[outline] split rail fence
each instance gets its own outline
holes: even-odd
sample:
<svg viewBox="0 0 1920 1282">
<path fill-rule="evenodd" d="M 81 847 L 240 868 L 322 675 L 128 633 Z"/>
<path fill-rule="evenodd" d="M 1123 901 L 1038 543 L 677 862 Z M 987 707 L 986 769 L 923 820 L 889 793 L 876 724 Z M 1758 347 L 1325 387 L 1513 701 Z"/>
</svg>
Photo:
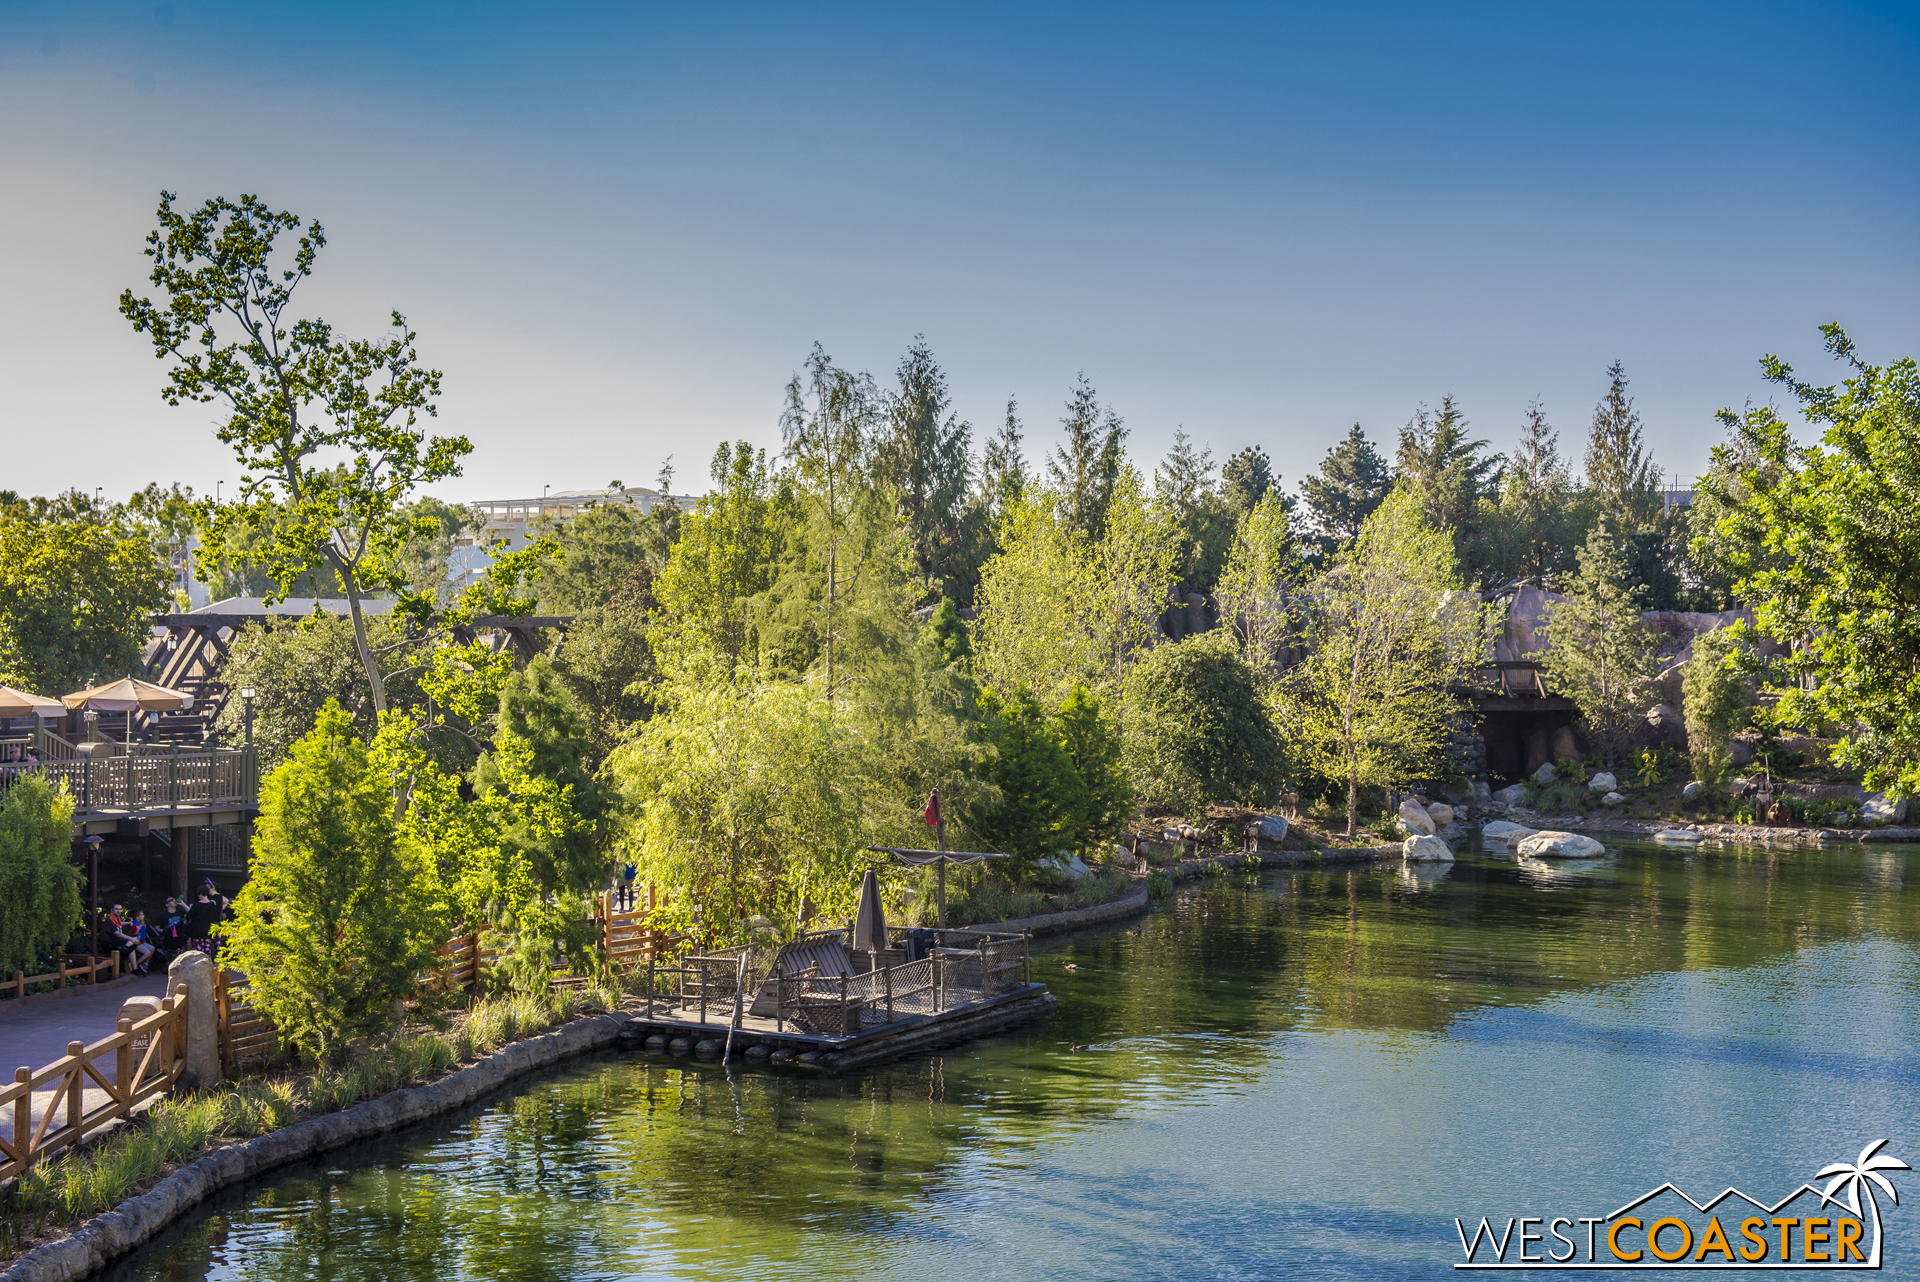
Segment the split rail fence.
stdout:
<svg viewBox="0 0 1920 1282">
<path fill-rule="evenodd" d="M 11 1113 L 11 1131 L 0 1143 L 0 1179 L 18 1175 L 48 1155 L 79 1143 L 87 1134 L 131 1113 L 138 1105 L 171 1089 L 185 1066 L 187 993 L 177 987 L 154 1014 L 138 1021 L 121 1017 L 113 1034 L 88 1046 L 78 1041 L 69 1043 L 67 1055 L 39 1069 L 17 1068 L 13 1082 L 0 1090 L 0 1116 Z M 90 1110 L 84 1107 L 88 1078 L 106 1094 L 106 1100 Z M 92 1061 L 111 1052 L 115 1059 L 110 1081 Z M 32 1121 L 36 1093 L 42 1096 L 46 1107 L 37 1125 Z"/>
<path fill-rule="evenodd" d="M 70 980 L 76 977 L 85 977 L 88 983 L 99 983 L 119 977 L 119 953 L 93 956 L 61 953 L 58 958 L 57 971 L 29 976 L 16 969 L 10 979 L 0 981 L 0 994 L 5 994 L 9 989 L 14 997 L 25 996 L 28 988 L 41 983 L 57 981 L 59 990 L 64 990 Z M 70 957 L 81 964 L 71 966 L 67 964 Z M 105 980 L 100 977 L 105 971 Z"/>
</svg>

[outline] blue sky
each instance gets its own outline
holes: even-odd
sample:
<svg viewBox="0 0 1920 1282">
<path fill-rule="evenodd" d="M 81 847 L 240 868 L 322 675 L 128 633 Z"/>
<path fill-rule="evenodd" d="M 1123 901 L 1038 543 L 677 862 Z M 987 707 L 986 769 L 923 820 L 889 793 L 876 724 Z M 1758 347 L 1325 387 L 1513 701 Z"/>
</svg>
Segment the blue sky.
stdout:
<svg viewBox="0 0 1920 1282">
<path fill-rule="evenodd" d="M 476 442 L 459 499 L 650 479 L 669 453 L 688 484 L 724 438 L 775 445 L 781 388 L 816 339 L 844 363 L 886 376 L 915 333 L 925 333 L 950 374 L 961 414 L 989 431 L 1016 394 L 1035 458 L 1053 441 L 1068 385 L 1083 370 L 1132 428 L 1135 454 L 1150 464 L 1181 424 L 1218 457 L 1259 442 L 1291 484 L 1356 419 L 1386 445 L 1420 402 L 1456 394 L 1479 433 L 1505 449 L 1536 394 L 1576 457 L 1610 360 L 1624 359 L 1660 464 L 1689 475 L 1705 464 L 1716 407 L 1768 396 L 1756 359 L 1771 350 L 1825 379 L 1816 326 L 1839 319 L 1876 360 L 1920 353 L 1919 13 L 1908 7 L 1855 5 L 763 6 L 64 4 L 0 0 L 0 329 L 8 487 L 30 491 L 235 477 L 202 409 L 167 409 L 158 399 L 159 368 L 114 309 L 119 289 L 144 280 L 139 247 L 163 185 L 190 202 L 245 190 L 324 222 L 330 239 L 307 304 L 350 333 L 376 333 L 390 307 L 406 311 L 447 380 L 441 423 Z"/>
</svg>

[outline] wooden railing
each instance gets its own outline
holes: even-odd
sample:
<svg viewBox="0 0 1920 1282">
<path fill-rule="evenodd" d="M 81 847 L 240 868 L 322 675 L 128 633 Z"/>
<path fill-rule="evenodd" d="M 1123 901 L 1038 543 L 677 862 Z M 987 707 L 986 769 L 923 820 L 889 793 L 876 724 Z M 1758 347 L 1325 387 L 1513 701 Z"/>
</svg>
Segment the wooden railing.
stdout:
<svg viewBox="0 0 1920 1282">
<path fill-rule="evenodd" d="M 637 905 L 631 910 L 616 910 L 612 892 L 602 893 L 595 911 L 601 922 L 601 951 L 609 961 L 617 964 L 651 961 L 670 952 L 686 936 L 650 927 L 647 923 L 653 914 L 668 903 L 667 898 L 658 896 L 655 887 L 648 885 L 645 907 Z"/>
<path fill-rule="evenodd" d="M 14 997 L 24 997 L 28 987 L 41 983 L 58 980 L 59 989 L 64 989 L 71 978 L 84 975 L 90 984 L 103 982 L 99 976 L 105 971 L 107 980 L 118 978 L 120 956 L 117 952 L 96 956 L 77 956 L 84 963 L 70 968 L 67 964 L 68 954 L 59 954 L 57 972 L 29 976 L 16 969 L 11 979 L 0 981 L 0 995 L 11 989 Z"/>
<path fill-rule="evenodd" d="M 18 1067 L 12 1084 L 0 1090 L 0 1115 L 12 1111 L 11 1135 L 0 1141 L 0 1179 L 18 1175 L 46 1156 L 80 1142 L 86 1134 L 128 1114 L 141 1103 L 172 1088 L 185 1063 L 187 995 L 183 987 L 176 987 L 172 995 L 162 1000 L 159 1012 L 136 1022 L 122 1016 L 114 1034 L 90 1045 L 71 1041 L 67 1056 L 39 1069 Z M 56 1083 L 37 1127 L 32 1120 L 34 1091 Z M 107 1094 L 106 1102 L 88 1111 L 83 1104 L 88 1077 Z M 92 1061 L 109 1052 L 115 1056 L 112 1080 L 103 1077 Z M 58 1127 L 53 1124 L 63 1113 L 65 1119 Z"/>
<path fill-rule="evenodd" d="M 252 748 L 184 752 L 172 751 L 108 757 L 49 761 L 25 767 L 6 767 L 8 777 L 34 773 L 56 786 L 64 783 L 75 800 L 76 818 L 101 812 L 148 813 L 180 808 L 195 809 L 226 805 L 247 806 L 256 802 L 258 790 L 257 756 Z"/>
<path fill-rule="evenodd" d="M 231 1076 L 244 1064 L 270 1058 L 278 1047 L 278 1031 L 269 1020 L 250 1006 L 251 988 L 243 981 L 233 980 L 225 967 L 216 967 L 215 990 L 219 1051 L 224 1075 Z"/>
</svg>

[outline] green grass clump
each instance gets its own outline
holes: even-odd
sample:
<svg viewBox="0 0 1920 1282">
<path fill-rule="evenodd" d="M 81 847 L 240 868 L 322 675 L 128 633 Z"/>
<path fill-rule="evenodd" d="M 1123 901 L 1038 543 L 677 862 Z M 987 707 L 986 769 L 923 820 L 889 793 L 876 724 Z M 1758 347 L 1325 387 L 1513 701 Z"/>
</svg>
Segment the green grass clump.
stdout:
<svg viewBox="0 0 1920 1282">
<path fill-rule="evenodd" d="M 514 993 L 488 998 L 455 1015 L 447 1031 L 413 1030 L 356 1048 L 341 1065 L 315 1067 L 306 1074 L 237 1079 L 210 1090 L 166 1098 L 93 1143 L 60 1154 L 28 1170 L 0 1200 L 0 1259 L 16 1252 L 49 1225 L 65 1225 L 108 1210 L 173 1169 L 194 1160 L 219 1141 L 248 1139 L 288 1125 L 302 1117 L 334 1111 L 436 1075 L 520 1038 L 570 1020 L 581 1012 L 614 1009 L 622 998 L 618 989 L 610 986 L 580 992 Z"/>
</svg>

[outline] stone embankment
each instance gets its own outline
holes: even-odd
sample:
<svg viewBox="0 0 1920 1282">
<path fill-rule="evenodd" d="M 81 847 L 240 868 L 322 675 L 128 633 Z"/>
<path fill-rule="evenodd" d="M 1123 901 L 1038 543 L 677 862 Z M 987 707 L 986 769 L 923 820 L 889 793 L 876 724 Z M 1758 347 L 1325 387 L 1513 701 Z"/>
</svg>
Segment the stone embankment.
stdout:
<svg viewBox="0 0 1920 1282">
<path fill-rule="evenodd" d="M 463 1107 L 505 1083 L 556 1062 L 616 1043 L 628 1017 L 618 1014 L 582 1017 L 547 1033 L 513 1043 L 427 1084 L 396 1090 L 335 1113 L 313 1117 L 259 1137 L 219 1148 L 161 1179 L 153 1188 L 87 1221 L 70 1236 L 33 1249 L 0 1272 L 0 1282 L 77 1282 L 143 1245 L 184 1214 L 220 1190 L 258 1177 L 281 1166 Z"/>
</svg>

